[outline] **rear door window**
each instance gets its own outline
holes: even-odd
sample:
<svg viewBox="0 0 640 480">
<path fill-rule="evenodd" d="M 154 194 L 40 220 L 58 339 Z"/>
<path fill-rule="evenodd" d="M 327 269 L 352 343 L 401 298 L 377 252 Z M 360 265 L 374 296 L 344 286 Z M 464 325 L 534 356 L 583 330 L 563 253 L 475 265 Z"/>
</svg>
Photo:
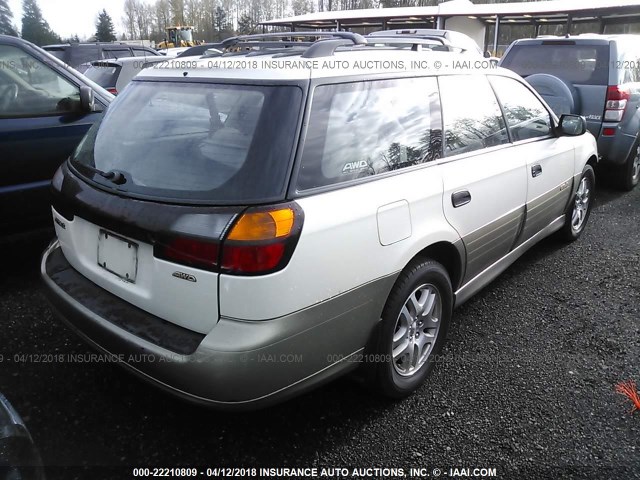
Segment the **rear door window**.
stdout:
<svg viewBox="0 0 640 480">
<path fill-rule="evenodd" d="M 131 50 L 127 48 L 128 49 L 103 49 L 102 54 L 102 58 L 105 59 L 118 58 L 129 57 L 133 56 Z"/>
<path fill-rule="evenodd" d="M 80 45 L 76 47 L 70 47 L 71 65 L 79 65 L 96 60 L 101 58 L 100 54 L 99 47 L 94 45 Z"/>
<path fill-rule="evenodd" d="M 509 143 L 508 135 L 500 108 L 493 91 L 485 75 L 454 75 L 440 77 L 439 81 L 443 107 L 444 132 L 445 142 L 444 152 L 445 156 L 455 155 Z"/>
<path fill-rule="evenodd" d="M 442 132 L 437 81 L 431 77 L 422 78 L 385 80 L 317 86 L 314 92 L 297 185 L 300 191 L 335 184 L 388 172 L 440 159 L 442 148 Z"/>
<path fill-rule="evenodd" d="M 133 48 L 133 50 L 134 56 L 138 57 L 157 56 L 156 54 L 147 50 L 143 49 L 139 49 Z"/>
<path fill-rule="evenodd" d="M 537 97 L 526 87 L 515 79 L 493 75 L 490 79 L 500 102 L 511 134 L 511 138 L 514 142 L 542 137 L 548 137 L 552 130 L 551 118 L 549 113 Z"/>
</svg>

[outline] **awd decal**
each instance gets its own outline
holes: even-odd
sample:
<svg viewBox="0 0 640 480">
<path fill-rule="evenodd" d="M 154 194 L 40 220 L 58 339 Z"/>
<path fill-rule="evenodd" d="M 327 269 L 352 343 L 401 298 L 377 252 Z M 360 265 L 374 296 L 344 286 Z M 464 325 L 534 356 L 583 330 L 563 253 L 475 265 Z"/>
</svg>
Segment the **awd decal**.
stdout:
<svg viewBox="0 0 640 480">
<path fill-rule="evenodd" d="M 342 173 L 346 173 L 351 172 L 357 170 L 359 170 L 370 167 L 369 166 L 367 162 L 368 161 L 362 160 L 361 161 L 351 162 L 346 163 L 342 169 Z"/>
<path fill-rule="evenodd" d="M 66 230 L 66 224 L 61 221 L 57 218 L 55 218 L 55 223 L 61 227 L 61 228 Z"/>
<path fill-rule="evenodd" d="M 172 274 L 173 277 L 192 282 L 197 282 L 197 280 L 195 276 L 182 272 L 177 271 Z"/>
</svg>

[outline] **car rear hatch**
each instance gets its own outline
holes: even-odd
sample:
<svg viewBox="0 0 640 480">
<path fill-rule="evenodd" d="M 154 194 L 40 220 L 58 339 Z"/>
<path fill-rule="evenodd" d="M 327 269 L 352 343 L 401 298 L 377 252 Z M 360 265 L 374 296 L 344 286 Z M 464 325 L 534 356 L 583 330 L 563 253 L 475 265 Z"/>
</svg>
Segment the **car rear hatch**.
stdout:
<svg viewBox="0 0 640 480">
<path fill-rule="evenodd" d="M 116 62 L 111 61 L 95 61 L 90 63 L 90 66 L 85 70 L 84 75 L 88 78 L 104 88 L 114 95 L 118 94 L 116 88 L 118 77 L 122 68 L 122 65 Z"/>
<path fill-rule="evenodd" d="M 582 115 L 587 119 L 587 128 L 596 137 L 600 134 L 605 106 L 609 76 L 610 47 L 608 42 L 600 40 L 575 39 L 567 39 L 563 38 L 529 41 L 513 45 L 502 60 L 500 65 L 513 71 L 526 78 L 533 74 L 544 73 L 558 77 L 574 87 L 577 92 L 579 111 L 561 113 L 574 113 Z"/>
<path fill-rule="evenodd" d="M 199 333 L 208 333 L 218 320 L 218 278 L 220 270 L 221 243 L 230 226 L 251 206 L 281 202 L 285 198 L 302 101 L 302 90 L 295 86 L 274 86 L 135 81 L 110 107 L 104 118 L 92 128 L 53 180 L 55 228 L 65 257 L 76 270 L 102 288 L 153 315 Z M 272 121 L 272 112 L 278 112 L 278 122 Z"/>
</svg>

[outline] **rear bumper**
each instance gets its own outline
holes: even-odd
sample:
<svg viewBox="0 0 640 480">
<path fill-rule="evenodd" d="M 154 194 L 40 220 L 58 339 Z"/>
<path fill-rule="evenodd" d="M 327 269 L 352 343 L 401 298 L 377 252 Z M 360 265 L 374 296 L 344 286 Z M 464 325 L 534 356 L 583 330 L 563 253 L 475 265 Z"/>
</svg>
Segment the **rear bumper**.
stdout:
<svg viewBox="0 0 640 480">
<path fill-rule="evenodd" d="M 73 269 L 64 257 L 58 243 L 54 241 L 43 254 L 41 269 L 47 295 L 57 315 L 89 343 L 131 371 L 159 386 L 189 400 L 227 409 L 255 409 L 279 402 L 358 366 L 357 358 L 379 320 L 384 303 L 397 275 L 382 278 L 322 303 L 280 318 L 266 321 L 246 321 L 222 318 L 208 335 L 202 335 L 182 328 L 142 311 L 95 285 Z"/>
<path fill-rule="evenodd" d="M 603 163 L 609 165 L 620 165 L 624 164 L 636 140 L 638 134 L 632 135 L 624 132 L 620 129 L 617 129 L 616 134 L 612 136 L 605 136 L 601 134 L 597 139 L 598 151 Z M 616 124 L 609 125 L 604 123 L 603 128 L 612 127 L 616 127 Z"/>
</svg>

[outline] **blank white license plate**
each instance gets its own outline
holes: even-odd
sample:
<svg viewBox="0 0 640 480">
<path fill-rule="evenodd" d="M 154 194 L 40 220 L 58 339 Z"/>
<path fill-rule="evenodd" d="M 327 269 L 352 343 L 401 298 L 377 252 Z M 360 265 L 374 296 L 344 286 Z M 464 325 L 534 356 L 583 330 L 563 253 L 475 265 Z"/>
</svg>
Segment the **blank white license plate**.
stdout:
<svg viewBox="0 0 640 480">
<path fill-rule="evenodd" d="M 97 257 L 98 265 L 128 282 L 135 283 L 136 279 L 138 258 L 138 245 L 126 239 L 113 234 L 104 230 L 100 230 L 99 235 Z"/>
</svg>

